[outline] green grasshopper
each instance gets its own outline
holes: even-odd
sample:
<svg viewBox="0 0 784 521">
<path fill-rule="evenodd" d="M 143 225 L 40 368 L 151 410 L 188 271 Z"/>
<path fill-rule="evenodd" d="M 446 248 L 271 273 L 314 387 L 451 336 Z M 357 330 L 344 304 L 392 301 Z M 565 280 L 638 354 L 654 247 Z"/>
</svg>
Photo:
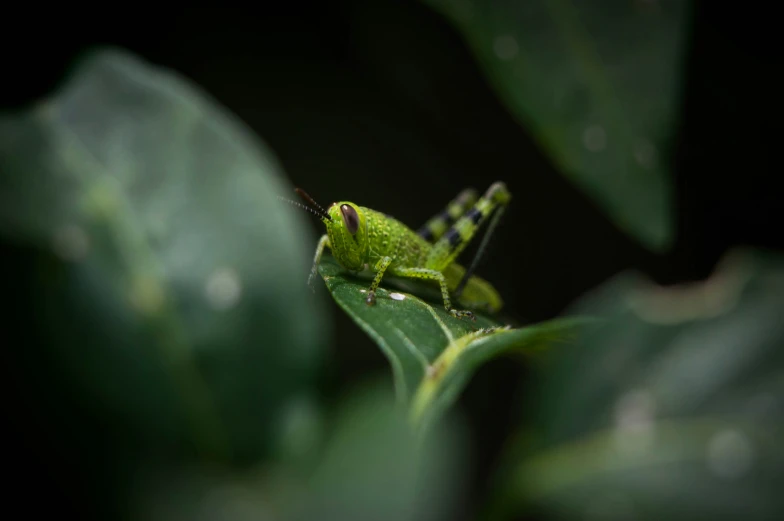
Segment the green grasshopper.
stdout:
<svg viewBox="0 0 784 521">
<path fill-rule="evenodd" d="M 280 198 L 285 201 L 305 209 L 319 217 L 326 227 L 326 233 L 319 240 L 308 282 L 311 287 L 325 247 L 329 247 L 338 263 L 350 271 L 357 272 L 370 268 L 375 275 L 367 293 L 366 304 L 375 305 L 377 289 L 385 275 L 436 282 L 440 287 L 445 309 L 452 317 L 476 319 L 473 311 L 453 309 L 450 293 L 465 307 L 494 313 L 502 308 L 502 301 L 497 291 L 486 281 L 472 274 L 477 263 L 501 215 L 511 200 L 511 195 L 503 182 L 494 182 L 479 200 L 474 189 L 466 189 L 450 202 L 443 211 L 430 219 L 416 232 L 392 217 L 374 210 L 346 201 L 335 202 L 325 210 L 300 188 L 294 189 L 311 207 Z M 495 215 L 468 270 L 454 261 L 475 235 L 480 227 L 491 215 Z"/>
</svg>

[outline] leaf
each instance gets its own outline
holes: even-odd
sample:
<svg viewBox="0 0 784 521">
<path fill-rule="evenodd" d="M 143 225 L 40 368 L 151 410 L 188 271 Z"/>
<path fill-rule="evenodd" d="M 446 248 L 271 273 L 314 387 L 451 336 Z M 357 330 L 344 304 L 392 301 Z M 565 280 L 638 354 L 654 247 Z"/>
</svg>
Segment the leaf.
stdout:
<svg viewBox="0 0 784 521">
<path fill-rule="evenodd" d="M 384 388 L 363 386 L 352 392 L 352 398 L 344 401 L 337 416 L 336 426 L 317 466 L 307 481 L 295 519 L 306 521 L 317 519 L 341 521 L 390 520 L 431 521 L 452 519 L 459 511 L 455 504 L 466 470 L 464 425 L 451 421 L 430 432 L 423 438 L 417 437 Z"/>
<path fill-rule="evenodd" d="M 34 299 L 28 310 L 31 335 L 42 337 L 36 346 L 18 344 L 12 349 L 41 350 L 24 354 L 32 362 L 21 370 L 32 376 L 48 369 L 45 360 L 54 360 L 47 378 L 33 378 L 53 419 L 86 409 L 101 423 L 79 425 L 100 439 L 110 434 L 131 444 L 176 456 L 189 455 L 245 463 L 267 456 L 277 419 L 290 401 L 308 392 L 322 355 L 327 327 L 322 305 L 301 283 L 301 273 L 309 267 L 301 239 L 310 235 L 302 217 L 281 211 L 275 196 L 288 191 L 280 167 L 268 149 L 251 132 L 187 80 L 119 50 L 103 49 L 85 57 L 53 95 L 21 113 L 4 115 L 0 121 L 0 235 L 29 257 L 30 275 L 20 283 Z"/>
<path fill-rule="evenodd" d="M 429 302 L 415 295 L 432 295 L 432 289 L 406 281 L 407 288 L 418 288 L 417 293 L 390 292 L 382 286 L 377 293 L 377 300 L 375 306 L 369 306 L 364 302 L 369 281 L 351 275 L 330 256 L 325 254 L 318 269 L 335 301 L 378 345 L 390 362 L 396 394 L 400 402 L 411 405 L 414 420 L 424 425 L 430 423 L 453 403 L 470 378 L 471 374 L 482 362 L 496 355 L 514 350 L 533 352 L 547 347 L 551 343 L 567 340 L 572 333 L 589 319 L 580 317 L 568 317 L 521 328 L 510 328 L 492 318 L 478 315 L 475 323 L 469 320 L 454 318 L 445 311 L 442 301 Z"/>
<path fill-rule="evenodd" d="M 514 462 L 499 479 L 507 479 L 505 493 L 516 510 L 532 507 L 570 518 L 587 514 L 594 519 L 773 519 L 782 512 L 781 479 L 784 466 L 784 338 L 784 258 L 734 252 L 708 281 L 688 287 L 660 288 L 634 277 L 619 278 L 583 300 L 573 312 L 589 312 L 605 320 L 566 349 L 553 350 L 544 355 L 549 368 L 529 394 L 536 397 L 534 425 L 528 444 L 505 459 Z"/>
<path fill-rule="evenodd" d="M 466 484 L 464 479 L 466 467 L 464 425 L 452 419 L 423 438 L 416 436 L 385 386 L 373 382 L 355 387 L 340 403 L 329 419 L 330 432 L 313 463 L 303 467 L 267 466 L 255 469 L 251 473 L 226 475 L 209 468 L 179 468 L 140 477 L 140 491 L 135 502 L 136 519 L 156 520 L 187 519 L 309 521 L 315 519 L 330 521 L 446 521 L 454 519 L 460 510 L 460 491 Z"/>
<path fill-rule="evenodd" d="M 615 224 L 649 248 L 660 252 L 671 247 L 674 231 L 672 183 L 667 157 L 677 122 L 689 2 L 639 1 L 599 3 L 587 1 L 551 0 L 510 1 L 422 0 L 449 19 L 462 34 L 501 101 L 523 126 L 530 130 L 558 168 L 608 214 Z"/>
</svg>

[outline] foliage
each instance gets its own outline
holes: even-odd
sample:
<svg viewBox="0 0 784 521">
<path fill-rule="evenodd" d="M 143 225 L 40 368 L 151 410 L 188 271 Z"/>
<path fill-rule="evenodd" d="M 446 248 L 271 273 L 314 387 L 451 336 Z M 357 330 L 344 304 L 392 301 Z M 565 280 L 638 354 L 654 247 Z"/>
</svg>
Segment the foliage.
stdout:
<svg viewBox="0 0 784 521">
<path fill-rule="evenodd" d="M 290 399 L 307 390 L 317 370 L 329 329 L 320 303 L 296 282 L 307 263 L 305 246 L 295 238 L 308 236 L 299 217 L 275 211 L 275 196 L 284 186 L 279 167 L 264 146 L 241 125 L 184 80 L 115 50 L 88 55 L 56 93 L 23 113 L 6 116 L 0 122 L 1 234 L 37 250 L 34 317 L 65 378 L 81 391 L 78 399 L 93 404 L 100 412 L 158 444 L 184 443 L 203 456 L 254 461 L 264 455 L 272 441 L 271 427 Z M 312 320 L 301 322 L 301 313 L 312 314 Z"/>
<path fill-rule="evenodd" d="M 118 50 L 104 50 L 86 57 L 52 97 L 23 112 L 0 118 L 0 236 L 11 244 L 21 270 L 16 285 L 33 298 L 19 298 L 29 318 L 26 341 L 11 341 L 9 351 L 19 353 L 18 371 L 29 377 L 31 409 L 39 409 L 54 433 L 70 433 L 62 448 L 68 461 L 84 463 L 84 486 L 105 518 L 159 519 L 384 520 L 434 521 L 455 518 L 468 464 L 463 424 L 451 409 L 480 364 L 501 354 L 526 353 L 537 370 L 536 381 L 524 389 L 535 419 L 504 456 L 486 512 L 489 519 L 506 519 L 531 509 L 564 517 L 675 519 L 697 516 L 763 518 L 782 506 L 775 486 L 782 453 L 784 262 L 776 256 L 744 255 L 734 258 L 711 279 L 689 288 L 658 288 L 630 273 L 601 286 L 559 318 L 522 326 L 484 315 L 473 322 L 450 317 L 431 288 L 413 282 L 398 291 L 386 280 L 373 307 L 363 301 L 369 281 L 353 277 L 326 255 L 318 269 L 333 300 L 381 349 L 391 366 L 394 397 L 386 383 L 357 385 L 333 407 L 324 408 L 316 389 L 332 327 L 324 301 L 304 284 L 315 239 L 304 225 L 305 214 L 285 210 L 274 197 L 292 191 L 270 149 L 186 80 Z M 653 97 L 610 74 L 572 115 L 552 112 L 542 100 L 543 85 L 557 85 L 573 97 L 576 59 L 550 43 L 552 28 L 533 31 L 528 24 L 542 22 L 544 3 L 534 2 L 513 17 L 492 2 L 460 22 L 468 35 L 506 35 L 493 41 L 495 83 L 565 171 L 626 228 L 652 247 L 663 247 L 670 238 L 669 183 L 662 163 L 630 165 L 641 135 L 657 148 L 670 136 L 675 78 L 671 63 L 644 70 L 664 82 Z M 576 144 L 584 127 L 603 118 L 608 153 L 594 156 Z M 539 47 L 560 50 L 519 70 L 541 79 L 517 92 L 512 66 Z M 580 33 L 570 13 L 554 17 L 566 42 Z M 641 124 L 631 132 L 615 115 L 628 109 Z M 650 44 L 669 53 L 652 64 L 678 55 L 677 37 L 666 45 Z M 620 52 L 609 33 L 597 52 Z M 618 97 L 603 90 L 609 83 L 629 94 Z M 616 69 L 632 70 L 622 52 Z M 570 9 L 556 1 L 549 8 Z"/>
<path fill-rule="evenodd" d="M 330 329 L 322 302 L 302 282 L 308 267 L 308 233 L 303 216 L 283 211 L 275 196 L 289 190 L 271 153 L 238 122 L 187 81 L 119 50 L 105 50 L 87 56 L 55 94 L 32 108 L 0 119 L 0 232 L 30 264 L 30 276 L 19 285 L 34 298 L 28 310 L 27 340 L 17 339 L 5 347 L 16 350 L 24 365 L 15 367 L 34 388 L 28 407 L 41 411 L 53 432 L 75 437 L 59 457 L 80 463 L 79 472 L 69 473 L 71 486 L 91 489 L 91 507 L 102 517 L 175 518 L 272 519 L 284 511 L 287 519 L 311 519 L 314 511 L 324 519 L 365 519 L 381 503 L 394 519 L 430 519 L 441 507 L 440 495 L 452 490 L 447 481 L 416 481 L 459 459 L 460 452 L 447 443 L 434 448 L 406 433 L 408 423 L 378 390 L 362 391 L 368 399 L 348 398 L 335 416 L 322 414 L 312 382 L 320 370 Z M 437 502 L 421 514 L 410 510 L 416 499 Z M 366 488 L 365 504 L 352 498 L 354 485 Z M 387 447 L 380 460 L 371 457 L 379 444 Z"/>
<path fill-rule="evenodd" d="M 579 301 L 572 312 L 600 315 L 604 320 L 566 348 L 544 354 L 546 368 L 529 394 L 536 415 L 531 430 L 519 437 L 526 442 L 510 449 L 505 470 L 499 478 L 503 492 L 496 508 L 517 510 L 535 508 L 570 519 L 587 514 L 595 519 L 775 519 L 784 506 L 779 490 L 781 471 L 784 467 L 784 333 L 780 310 L 784 309 L 784 259 L 739 250 L 726 258 L 711 279 L 688 287 L 662 288 L 630 274 L 615 279 Z"/>
<path fill-rule="evenodd" d="M 461 33 L 501 100 L 526 129 L 530 130 L 561 172 L 602 208 L 618 226 L 652 250 L 662 251 L 670 248 L 674 233 L 671 173 L 667 157 L 676 126 L 681 87 L 681 75 L 690 2 L 617 2 L 601 3 L 566 0 L 534 0 L 525 2 L 452 0 L 422 0 L 449 19 Z"/>
<path fill-rule="evenodd" d="M 532 353 L 574 337 L 579 327 L 590 321 L 580 317 L 558 319 L 520 328 L 513 327 L 486 316 L 478 315 L 476 322 L 453 317 L 447 313 L 437 295 L 420 284 L 406 283 L 417 293 L 404 293 L 382 289 L 378 293 L 376 305 L 368 307 L 363 296 L 369 284 L 341 268 L 333 258 L 325 256 L 320 266 L 320 272 L 332 296 L 341 307 L 378 345 L 388 359 L 392 369 L 397 398 L 411 407 L 413 419 L 418 422 L 422 420 L 433 421 L 440 413 L 451 405 L 467 383 L 473 371 L 484 361 L 503 353 L 516 352 Z M 429 295 L 436 300 L 425 301 L 417 295 Z"/>
</svg>

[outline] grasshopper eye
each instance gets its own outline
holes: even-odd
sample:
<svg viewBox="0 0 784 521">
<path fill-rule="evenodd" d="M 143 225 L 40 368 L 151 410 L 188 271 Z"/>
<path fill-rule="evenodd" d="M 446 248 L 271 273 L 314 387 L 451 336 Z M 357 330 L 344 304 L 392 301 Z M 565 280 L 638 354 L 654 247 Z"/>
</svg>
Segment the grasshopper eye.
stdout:
<svg viewBox="0 0 784 521">
<path fill-rule="evenodd" d="M 344 223 L 347 229 L 351 235 L 355 235 L 358 229 L 359 225 L 359 219 L 358 215 L 356 211 L 353 207 L 345 204 L 341 206 L 341 211 Z"/>
</svg>

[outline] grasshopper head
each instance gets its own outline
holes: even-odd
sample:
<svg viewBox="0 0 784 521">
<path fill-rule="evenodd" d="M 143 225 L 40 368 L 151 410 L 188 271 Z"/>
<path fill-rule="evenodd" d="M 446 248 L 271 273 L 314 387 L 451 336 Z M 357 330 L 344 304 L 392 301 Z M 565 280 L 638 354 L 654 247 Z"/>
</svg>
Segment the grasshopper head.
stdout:
<svg viewBox="0 0 784 521">
<path fill-rule="evenodd" d="M 305 210 L 317 216 L 325 224 L 333 255 L 338 262 L 346 268 L 353 271 L 361 271 L 366 261 L 369 247 L 366 216 L 360 207 L 350 202 L 342 202 L 334 203 L 326 210 L 302 189 L 296 188 L 296 193 L 309 205 L 304 205 L 279 196 L 279 199 Z"/>
<path fill-rule="evenodd" d="M 366 218 L 361 208 L 353 203 L 345 201 L 332 204 L 327 210 L 328 219 L 322 219 L 326 226 L 333 254 L 337 261 L 348 269 L 358 271 L 362 270 L 367 257 L 368 247 L 368 238 Z"/>
</svg>

